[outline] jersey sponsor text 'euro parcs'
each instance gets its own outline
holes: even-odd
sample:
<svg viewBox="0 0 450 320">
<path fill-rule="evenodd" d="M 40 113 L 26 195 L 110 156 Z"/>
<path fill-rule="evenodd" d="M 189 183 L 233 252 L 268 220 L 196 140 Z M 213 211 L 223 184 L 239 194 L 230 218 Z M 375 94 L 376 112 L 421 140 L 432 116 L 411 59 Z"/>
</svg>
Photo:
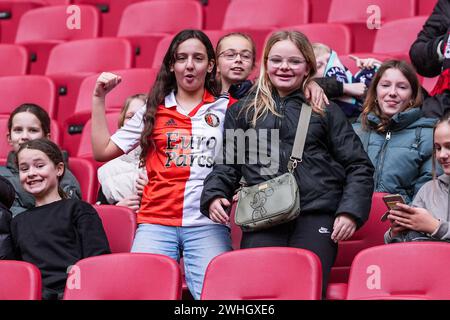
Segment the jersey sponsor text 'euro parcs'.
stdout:
<svg viewBox="0 0 450 320">
<path fill-rule="evenodd" d="M 146 161 L 146 167 L 149 181 L 144 190 L 140 209 L 138 215 L 138 223 L 148 223 L 172 226 L 196 226 L 215 223 L 200 213 L 200 199 L 203 187 L 203 181 L 212 170 L 215 158 L 221 150 L 223 138 L 223 124 L 226 111 L 231 101 L 227 94 L 216 98 L 205 90 L 202 102 L 188 114 L 178 106 L 173 92 L 165 98 L 165 104 L 157 107 L 154 129 L 151 137 L 156 147 L 149 150 Z M 145 105 L 130 120 L 110 138 L 123 152 L 128 152 L 136 147 L 139 143 L 139 139 L 144 126 L 142 121 L 145 111 Z"/>
</svg>

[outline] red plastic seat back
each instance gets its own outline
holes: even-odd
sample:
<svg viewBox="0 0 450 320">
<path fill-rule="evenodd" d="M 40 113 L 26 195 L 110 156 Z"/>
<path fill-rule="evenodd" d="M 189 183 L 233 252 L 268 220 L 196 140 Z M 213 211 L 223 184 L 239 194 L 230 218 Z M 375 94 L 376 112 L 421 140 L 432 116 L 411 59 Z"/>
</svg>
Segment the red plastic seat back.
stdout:
<svg viewBox="0 0 450 320">
<path fill-rule="evenodd" d="M 93 6 L 79 5 L 79 18 L 80 25 L 69 28 L 71 20 L 72 11 L 67 11 L 68 5 L 63 5 L 59 6 L 51 6 L 39 8 L 26 12 L 22 17 L 19 24 L 16 37 L 16 43 L 33 41 L 54 40 L 62 40 L 66 41 L 97 37 L 99 33 L 99 13 Z"/>
<path fill-rule="evenodd" d="M 73 0 L 72 2 L 75 4 L 87 4 L 92 5 L 97 8 L 100 14 L 101 18 L 101 35 L 104 37 L 109 37 L 116 36 L 121 18 L 122 14 L 126 7 L 132 4 L 137 2 L 141 2 L 143 0 Z"/>
<path fill-rule="evenodd" d="M 152 69 L 130 69 L 126 70 L 110 71 L 121 76 L 122 80 L 119 86 L 118 86 L 106 96 L 106 108 L 110 111 L 120 111 L 128 97 L 137 94 L 148 94 L 156 78 L 156 70 Z M 74 113 L 85 112 L 90 113 L 92 108 L 92 92 L 99 74 L 86 77 L 81 84 Z"/>
<path fill-rule="evenodd" d="M 71 3 L 73 1 L 69 0 L 44 0 L 47 4 L 51 6 L 56 5 L 67 5 Z"/>
<path fill-rule="evenodd" d="M 132 48 L 129 42 L 125 39 L 111 38 L 99 38 L 97 39 L 89 39 L 72 41 L 61 44 L 57 46 L 51 51 L 46 71 L 47 75 L 64 73 L 101 72 L 105 70 L 127 69 L 132 67 Z"/>
<path fill-rule="evenodd" d="M 93 162 L 86 159 L 79 158 L 75 158 L 71 157 L 69 160 L 69 168 L 70 170 L 78 181 L 80 185 L 83 200 L 91 204 L 95 203 L 97 195 L 98 187 L 96 167 Z"/>
<path fill-rule="evenodd" d="M 366 23 L 370 17 L 374 15 L 372 8 L 379 8 L 380 12 L 381 23 L 398 19 L 416 16 L 415 15 L 415 0 L 399 0 L 395 1 L 389 0 L 332 0 L 328 18 L 328 22 L 361 22 Z"/>
<path fill-rule="evenodd" d="M 0 65 L 2 66 L 0 69 L 0 77 L 7 76 L 25 75 L 27 71 L 28 61 L 28 56 L 27 51 L 24 47 L 19 45 L 5 44 L 0 44 Z"/>
<path fill-rule="evenodd" d="M 0 41 L 3 43 L 13 43 L 15 39 L 20 19 L 23 14 L 28 11 L 42 6 L 44 4 L 38 1 L 32 0 L 27 1 L 25 0 L 20 1 L 14 0 L 0 0 L 0 14 L 3 18 L 0 21 Z"/>
<path fill-rule="evenodd" d="M 64 300 L 179 300 L 181 297 L 181 273 L 177 262 L 169 257 L 155 254 L 139 253 L 117 253 L 87 258 L 79 261 L 75 265 L 76 268 L 72 277 L 75 277 L 77 272 L 80 275 L 78 284 L 75 278 L 71 281 L 70 274 L 66 286 L 64 296 Z"/>
<path fill-rule="evenodd" d="M 173 35 L 169 35 L 160 40 L 157 46 L 154 54 L 154 58 L 152 66 L 152 68 L 157 70 L 158 71 L 159 71 L 163 61 L 166 53 L 169 48 L 171 43 L 174 36 Z"/>
<path fill-rule="evenodd" d="M 409 50 L 411 46 L 416 39 L 419 32 L 421 31 L 424 24 L 428 17 L 426 16 L 419 16 L 421 17 L 416 17 L 401 19 L 384 23 L 378 31 L 375 38 L 373 52 L 385 54 L 401 54 L 409 59 Z"/>
<path fill-rule="evenodd" d="M 320 260 L 314 253 L 303 249 L 280 247 L 267 247 L 263 248 L 246 249 L 227 252 L 214 258 L 207 267 L 201 299 L 206 300 L 245 300 L 268 299 L 301 300 L 316 300 L 321 298 L 321 292 L 322 272 Z"/>
<path fill-rule="evenodd" d="M 417 15 L 422 16 L 420 15 L 430 16 L 434 8 L 438 1 L 439 0 L 417 0 Z"/>
<path fill-rule="evenodd" d="M 368 220 L 349 240 L 339 242 L 338 254 L 335 262 L 330 274 L 329 283 L 347 283 L 351 265 L 355 256 L 361 251 L 367 248 L 384 244 L 384 234 L 389 228 L 389 221 L 381 222 L 381 217 L 387 210 L 382 198 L 387 193 L 379 193 L 377 192 L 373 194 L 372 201 L 372 205 Z"/>
<path fill-rule="evenodd" d="M 103 226 L 108 239 L 109 245 L 112 253 L 123 253 L 130 252 L 133 244 L 136 228 L 136 214 L 131 209 L 124 207 L 112 205 L 95 205 L 94 207 L 102 220 Z"/>
<path fill-rule="evenodd" d="M 308 22 L 309 12 L 309 0 L 240 0 L 238 1 L 231 1 L 227 8 L 223 24 L 222 29 L 226 30 L 244 28 L 278 28 L 293 25 L 303 24 Z"/>
<path fill-rule="evenodd" d="M 287 29 L 299 31 L 303 33 L 307 36 L 311 43 L 319 42 L 324 44 L 328 46 L 339 54 L 345 54 L 350 53 L 352 43 L 351 42 L 351 32 L 349 27 L 345 25 L 341 24 L 325 23 L 316 23 L 314 24 L 307 24 L 289 27 Z"/>
<path fill-rule="evenodd" d="M 30 263 L 22 261 L 0 260 L 0 300 L 41 300 L 41 274 L 38 268 L 34 265 Z"/>
<path fill-rule="evenodd" d="M 224 16 L 227 8 L 229 4 L 232 0 L 208 0 L 207 4 L 203 6 L 204 18 L 204 29 L 208 30 L 212 30 L 221 29 L 223 24 Z"/>
<path fill-rule="evenodd" d="M 84 126 L 83 129 L 79 147 L 77 152 L 76 157 L 79 157 L 93 159 L 93 154 L 91 142 L 91 120 L 88 120 Z M 117 130 L 118 123 L 119 113 L 115 112 L 116 113 L 107 113 L 106 116 L 107 119 L 109 132 L 112 134 Z"/>
<path fill-rule="evenodd" d="M 450 244 L 443 242 L 414 242 L 379 246 L 367 249 L 361 252 L 355 257 L 350 274 L 347 299 L 434 299 L 443 299 L 450 300 L 450 290 L 449 286 L 450 272 L 449 266 L 450 262 Z"/>
<path fill-rule="evenodd" d="M 152 1 L 145 1 L 130 5 L 123 12 L 118 32 L 118 36 L 125 36 L 145 34 L 156 33 L 176 33 L 184 29 L 201 29 L 203 25 L 203 13 L 201 4 L 196 1 L 174 0 L 170 1 L 164 0 L 154 0 Z"/>
<path fill-rule="evenodd" d="M 24 103 L 33 103 L 38 105 L 45 109 L 51 118 L 55 118 L 55 87 L 51 79 L 44 76 L 30 75 L 22 76 L 0 77 L 0 114 L 10 114 L 15 108 Z"/>
</svg>

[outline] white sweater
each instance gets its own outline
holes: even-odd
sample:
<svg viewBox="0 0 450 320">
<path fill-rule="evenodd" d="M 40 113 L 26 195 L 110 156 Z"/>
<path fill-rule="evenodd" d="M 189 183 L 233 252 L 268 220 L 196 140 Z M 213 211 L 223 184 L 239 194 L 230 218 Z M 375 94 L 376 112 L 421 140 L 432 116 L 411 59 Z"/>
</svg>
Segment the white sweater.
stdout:
<svg viewBox="0 0 450 320">
<path fill-rule="evenodd" d="M 137 148 L 128 153 L 121 156 L 106 163 L 98 169 L 98 179 L 101 185 L 103 193 L 110 204 L 116 203 L 124 198 L 137 193 L 135 185 L 140 172 L 146 174 L 145 168 L 139 168 L 139 156 L 142 148 L 138 147 Z"/>
</svg>

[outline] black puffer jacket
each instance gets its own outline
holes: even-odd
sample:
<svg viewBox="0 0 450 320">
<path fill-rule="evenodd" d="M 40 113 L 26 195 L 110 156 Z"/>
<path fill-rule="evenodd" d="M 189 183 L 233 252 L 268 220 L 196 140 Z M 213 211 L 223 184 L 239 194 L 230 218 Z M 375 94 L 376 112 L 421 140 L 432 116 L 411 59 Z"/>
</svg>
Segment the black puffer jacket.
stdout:
<svg viewBox="0 0 450 320">
<path fill-rule="evenodd" d="M 420 75 L 427 77 L 433 77 L 438 76 L 441 72 L 442 63 L 439 59 L 438 53 L 437 53 L 439 42 L 443 40 L 450 26 L 450 0 L 439 0 L 430 16 L 427 20 L 423 28 L 418 35 L 418 37 L 411 47 L 409 54 L 412 62 Z"/>
<path fill-rule="evenodd" d="M 313 114 L 310 121 L 302 163 L 297 166 L 295 174 L 300 190 L 301 207 L 303 211 L 315 211 L 326 212 L 332 215 L 343 213 L 348 213 L 354 217 L 359 228 L 367 219 L 371 204 L 371 198 L 373 190 L 373 177 L 374 169 L 359 139 L 348 122 L 344 114 L 337 105 L 331 103 L 324 116 Z M 234 191 L 238 188 L 240 179 L 244 177 L 248 185 L 254 185 L 273 178 L 287 172 L 287 163 L 291 154 L 302 103 L 306 100 L 301 93 L 294 93 L 284 98 L 280 98 L 275 94 L 278 112 L 282 114 L 282 118 L 269 114 L 264 118 L 258 120 L 256 127 L 257 141 L 262 141 L 263 129 L 279 129 L 279 149 L 267 152 L 272 160 L 279 156 L 280 163 L 276 170 L 270 174 L 262 175 L 261 170 L 264 166 L 259 162 L 251 165 L 247 160 L 244 164 L 216 164 L 213 171 L 206 178 L 201 200 L 201 212 L 209 217 L 208 207 L 211 201 L 217 197 L 232 198 Z M 249 129 L 251 116 L 239 111 L 248 98 L 244 98 L 232 106 L 227 112 L 225 119 L 224 129 Z M 226 133 L 224 133 L 224 158 L 226 158 L 227 146 Z M 269 130 L 267 148 L 271 148 L 271 135 Z M 232 156 L 238 154 L 231 149 Z"/>
<path fill-rule="evenodd" d="M 9 209 L 14 201 L 15 196 L 15 192 L 13 186 L 7 179 L 0 175 L 0 260 L 5 259 L 12 259 L 14 258 L 10 224 L 11 223 L 12 215 Z"/>
</svg>

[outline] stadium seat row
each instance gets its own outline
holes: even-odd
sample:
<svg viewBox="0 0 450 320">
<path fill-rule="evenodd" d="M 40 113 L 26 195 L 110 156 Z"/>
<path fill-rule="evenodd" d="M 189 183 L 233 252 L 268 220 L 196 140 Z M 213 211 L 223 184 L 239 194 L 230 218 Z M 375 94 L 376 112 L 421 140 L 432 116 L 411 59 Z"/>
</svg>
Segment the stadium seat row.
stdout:
<svg viewBox="0 0 450 320">
<path fill-rule="evenodd" d="M 298 300 L 321 300 L 321 289 L 322 273 L 320 260 L 314 253 L 302 249 L 277 247 L 279 248 L 258 248 L 232 251 L 218 256 L 211 261 L 206 271 L 201 300 L 259 300 L 263 299 Z M 429 299 L 450 300 L 450 292 L 448 285 L 450 274 L 447 264 L 450 260 L 450 247 L 444 243 L 423 242 L 396 244 L 377 246 L 363 250 L 355 258 L 352 264 L 349 282 L 344 292 L 346 300 L 422 300 Z M 122 299 L 145 300 L 181 300 L 181 273 L 176 261 L 162 255 L 139 253 L 117 253 L 83 259 L 77 262 L 70 271 L 64 294 L 64 300 L 118 300 Z M 41 281 L 39 268 L 24 261 L 0 261 L 0 299 L 17 299 L 38 300 L 41 296 Z"/>
</svg>

